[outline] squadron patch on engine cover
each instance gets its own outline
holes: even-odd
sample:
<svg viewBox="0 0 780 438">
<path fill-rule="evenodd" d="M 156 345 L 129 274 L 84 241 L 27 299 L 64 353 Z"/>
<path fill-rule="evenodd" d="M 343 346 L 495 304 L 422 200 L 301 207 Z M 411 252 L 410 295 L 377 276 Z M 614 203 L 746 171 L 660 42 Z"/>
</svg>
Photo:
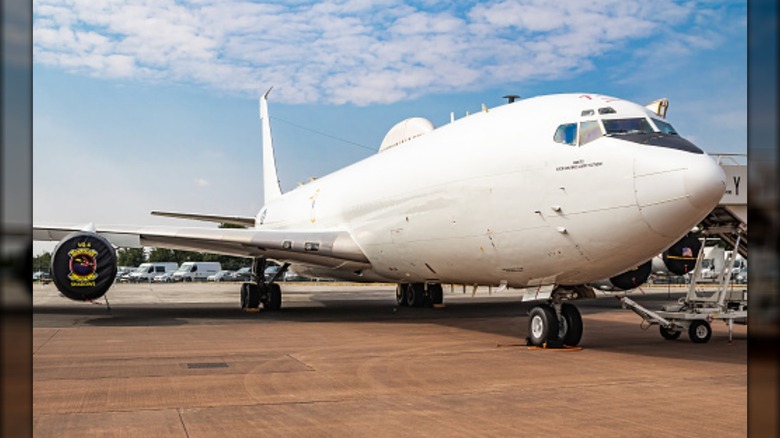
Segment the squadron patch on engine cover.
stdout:
<svg viewBox="0 0 780 438">
<path fill-rule="evenodd" d="M 78 242 L 78 248 L 67 252 L 70 257 L 69 264 L 70 272 L 67 277 L 71 280 L 71 286 L 77 287 L 94 286 L 95 284 L 94 280 L 98 277 L 97 268 L 97 251 L 91 248 L 90 242 Z"/>
</svg>

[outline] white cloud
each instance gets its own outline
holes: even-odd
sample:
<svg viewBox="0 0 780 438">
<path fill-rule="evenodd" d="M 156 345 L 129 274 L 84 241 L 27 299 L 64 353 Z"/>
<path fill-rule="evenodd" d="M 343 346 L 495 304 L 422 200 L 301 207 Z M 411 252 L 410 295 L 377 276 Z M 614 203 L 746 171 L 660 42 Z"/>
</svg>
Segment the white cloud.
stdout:
<svg viewBox="0 0 780 438">
<path fill-rule="evenodd" d="M 284 4 L 235 1 L 105 1 L 39 0 L 34 2 L 34 62 L 93 76 L 190 83 L 224 91 L 254 95 L 274 84 L 276 99 L 288 102 L 318 102 L 367 104 L 400 100 L 429 93 L 466 88 L 477 89 L 504 83 L 543 78 L 553 79 L 591 68 L 599 57 L 612 50 L 627 50 L 630 45 L 666 44 L 674 54 L 710 49 L 718 44 L 711 23 L 723 22 L 718 9 L 694 8 L 671 1 L 613 0 L 598 2 L 494 1 L 458 8 L 446 2 L 425 2 L 427 9 L 397 0 L 337 0 L 321 3 L 296 2 Z"/>
</svg>

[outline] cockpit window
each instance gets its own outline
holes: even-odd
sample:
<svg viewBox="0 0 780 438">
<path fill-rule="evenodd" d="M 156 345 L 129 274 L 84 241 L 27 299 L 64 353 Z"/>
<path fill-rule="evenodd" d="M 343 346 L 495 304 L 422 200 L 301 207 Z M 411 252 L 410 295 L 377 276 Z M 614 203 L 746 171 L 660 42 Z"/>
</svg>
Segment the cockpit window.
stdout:
<svg viewBox="0 0 780 438">
<path fill-rule="evenodd" d="M 580 123 L 580 131 L 579 129 L 580 137 L 579 142 L 580 146 L 588 143 L 602 136 L 601 128 L 598 121 L 593 120 L 589 121 L 584 121 Z"/>
<path fill-rule="evenodd" d="M 654 130 L 646 118 L 632 118 L 630 119 L 607 119 L 603 120 L 604 127 L 606 131 L 606 135 L 615 135 L 637 133 L 652 133 Z"/>
<path fill-rule="evenodd" d="M 657 119 L 653 119 L 653 121 L 657 127 L 660 132 L 667 134 L 674 135 L 678 135 L 678 134 L 671 124 L 668 123 Z"/>
<path fill-rule="evenodd" d="M 572 145 L 576 145 L 577 131 L 577 124 L 575 123 L 560 125 L 557 129 L 554 136 L 554 141 L 560 143 Z"/>
</svg>

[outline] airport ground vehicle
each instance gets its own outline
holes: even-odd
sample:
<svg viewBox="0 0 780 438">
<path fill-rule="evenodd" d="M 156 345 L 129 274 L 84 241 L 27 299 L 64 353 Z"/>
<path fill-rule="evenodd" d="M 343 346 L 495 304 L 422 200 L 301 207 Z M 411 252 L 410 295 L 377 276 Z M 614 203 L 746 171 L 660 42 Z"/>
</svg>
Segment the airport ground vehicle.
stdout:
<svg viewBox="0 0 780 438">
<path fill-rule="evenodd" d="M 661 336 L 667 340 L 677 340 L 683 331 L 687 331 L 689 339 L 695 343 L 705 343 L 710 340 L 712 333 L 711 322 L 719 320 L 727 324 L 729 329 L 729 341 L 732 341 L 733 324 L 747 324 L 748 312 L 747 289 L 735 290 L 729 287 L 731 277 L 730 273 L 734 263 L 734 254 L 721 267 L 717 280 L 718 287 L 713 291 L 697 290 L 697 284 L 702 272 L 704 251 L 700 251 L 698 258 L 686 296 L 679 299 L 676 304 L 666 305 L 659 311 L 653 311 L 625 296 L 617 296 L 624 308 L 631 310 L 637 314 L 649 325 L 658 325 Z M 737 234 L 735 247 L 739 247 L 742 235 Z"/>
<path fill-rule="evenodd" d="M 143 263 L 133 272 L 128 275 L 128 280 L 132 282 L 139 282 L 144 281 L 151 282 L 156 275 L 174 271 L 178 268 L 178 264 L 173 262 L 164 262 L 160 263 Z"/>
<path fill-rule="evenodd" d="M 172 281 L 205 281 L 209 276 L 222 270 L 220 262 L 184 262 L 173 274 Z"/>
</svg>

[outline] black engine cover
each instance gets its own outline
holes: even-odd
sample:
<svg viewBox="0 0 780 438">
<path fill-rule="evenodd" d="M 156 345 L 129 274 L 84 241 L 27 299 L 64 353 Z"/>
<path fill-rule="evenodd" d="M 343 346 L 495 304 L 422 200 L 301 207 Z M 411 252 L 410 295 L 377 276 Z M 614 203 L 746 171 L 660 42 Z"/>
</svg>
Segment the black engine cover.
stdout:
<svg viewBox="0 0 780 438">
<path fill-rule="evenodd" d="M 693 233 L 689 233 L 663 253 L 662 258 L 668 270 L 676 275 L 683 275 L 693 271 L 697 260 L 698 254 L 701 249 L 701 242 Z"/>
<path fill-rule="evenodd" d="M 617 288 L 624 290 L 633 289 L 645 283 L 649 277 L 652 269 L 652 265 L 651 260 L 645 263 L 618 275 L 610 278 L 610 282 Z"/>
<path fill-rule="evenodd" d="M 114 282 L 117 271 L 117 262 L 115 249 L 107 239 L 95 233 L 84 231 L 71 233 L 57 245 L 53 252 L 51 269 L 53 282 L 61 293 L 72 300 L 87 301 L 94 300 L 103 296 Z"/>
</svg>

